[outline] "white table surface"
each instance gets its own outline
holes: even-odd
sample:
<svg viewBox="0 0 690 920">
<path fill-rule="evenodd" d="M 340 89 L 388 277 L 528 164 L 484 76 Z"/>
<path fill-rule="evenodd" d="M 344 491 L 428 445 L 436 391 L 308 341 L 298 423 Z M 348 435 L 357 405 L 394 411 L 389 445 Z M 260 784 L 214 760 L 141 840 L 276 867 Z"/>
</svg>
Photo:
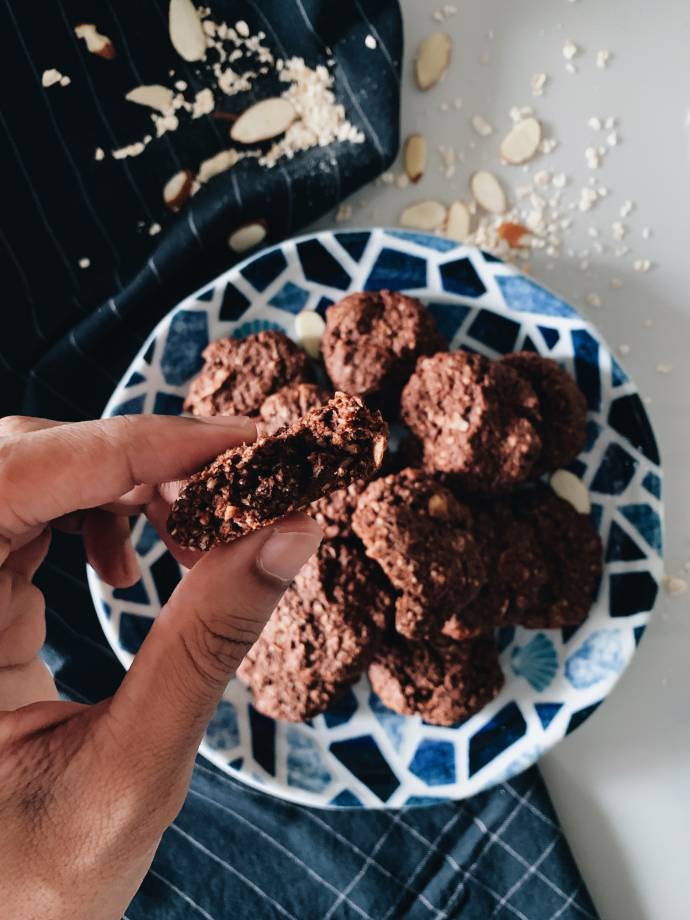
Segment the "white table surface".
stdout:
<svg viewBox="0 0 690 920">
<path fill-rule="evenodd" d="M 506 178 L 508 187 L 524 183 L 519 167 L 500 168 L 495 155 L 499 138 L 510 125 L 508 113 L 512 105 L 531 105 L 560 144 L 555 152 L 530 164 L 530 170 L 564 171 L 572 177 L 571 196 L 593 175 L 585 164 L 584 147 L 603 141 L 586 125 L 590 116 L 615 116 L 621 141 L 596 174 L 612 191 L 600 207 L 581 217 L 566 245 L 578 251 L 592 244 L 586 228 L 597 226 L 601 240 L 611 243 L 611 225 L 625 199 L 633 200 L 636 210 L 628 217 L 630 256 L 617 259 L 612 250 L 589 255 L 590 271 L 581 271 L 578 258 L 532 258 L 533 274 L 591 317 L 613 347 L 630 346 L 623 362 L 650 403 L 649 410 L 661 449 L 665 478 L 667 572 L 690 577 L 681 567 L 690 560 L 690 193 L 690 63 L 690 5 L 684 0 L 468 0 L 457 0 L 458 13 L 439 26 L 431 14 L 443 4 L 422 0 L 403 0 L 406 42 L 402 114 L 403 135 L 420 130 L 430 142 L 430 162 L 421 184 L 404 190 L 375 184 L 352 198 L 353 215 L 344 225 L 396 224 L 403 205 L 417 199 L 467 197 L 467 177 L 482 163 Z M 690 593 L 676 597 L 661 596 L 638 654 L 609 699 L 586 724 L 545 757 L 541 766 L 569 841 L 603 920 L 686 920 L 690 915 Z M 454 41 L 453 60 L 445 81 L 426 94 L 416 91 L 411 74 L 414 51 L 421 36 L 438 28 L 450 32 Z M 450 145 L 466 153 L 452 181 L 441 176 L 436 145 Z M 581 47 L 576 74 L 566 73 L 562 47 L 567 38 Z M 469 121 L 473 114 L 483 115 L 497 130 L 491 138 L 478 138 Z M 540 71 L 550 77 L 543 97 L 532 98 L 529 78 Z M 633 255 L 653 260 L 654 268 L 645 275 L 632 270 Z M 596 50 L 609 48 L 613 58 L 605 71 L 595 67 Z M 441 111 L 441 102 L 463 98 L 461 110 Z M 586 305 L 586 296 L 598 292 L 603 305 L 597 310 Z M 659 363 L 674 365 L 667 375 L 656 371 Z M 621 278 L 621 289 L 610 288 L 611 277 Z M 652 227 L 653 238 L 642 239 L 644 226 Z M 332 215 L 318 226 L 333 225 Z"/>
</svg>

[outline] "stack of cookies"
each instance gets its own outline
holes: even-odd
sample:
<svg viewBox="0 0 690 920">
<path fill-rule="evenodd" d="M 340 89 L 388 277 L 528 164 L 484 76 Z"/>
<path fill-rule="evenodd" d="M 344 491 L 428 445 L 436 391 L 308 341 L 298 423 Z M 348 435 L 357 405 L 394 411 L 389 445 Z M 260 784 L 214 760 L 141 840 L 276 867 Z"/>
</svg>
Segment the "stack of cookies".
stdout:
<svg viewBox="0 0 690 920">
<path fill-rule="evenodd" d="M 601 575 L 601 543 L 589 519 L 552 493 L 538 478 L 570 462 L 584 446 L 586 403 L 574 380 L 553 361 L 523 351 L 495 361 L 463 351 L 449 352 L 430 314 L 419 301 L 399 293 L 382 291 L 352 294 L 328 309 L 322 345 L 323 368 L 316 367 L 290 339 L 274 331 L 211 343 L 204 352 L 205 366 L 192 385 L 184 408 L 196 415 L 250 413 L 260 434 L 256 444 L 228 452 L 195 477 L 171 514 L 170 532 L 183 544 L 204 548 L 247 531 L 294 508 L 308 505 L 326 535 L 319 551 L 296 578 L 238 672 L 251 689 L 257 710 L 276 718 L 299 722 L 322 712 L 365 670 L 383 703 L 401 714 L 419 714 L 431 724 L 451 725 L 481 709 L 504 684 L 494 634 L 503 625 L 551 628 L 578 624 L 586 618 Z M 263 506 L 250 508 L 243 481 L 263 495 Z M 398 450 L 385 452 L 386 422 L 394 426 Z"/>
</svg>

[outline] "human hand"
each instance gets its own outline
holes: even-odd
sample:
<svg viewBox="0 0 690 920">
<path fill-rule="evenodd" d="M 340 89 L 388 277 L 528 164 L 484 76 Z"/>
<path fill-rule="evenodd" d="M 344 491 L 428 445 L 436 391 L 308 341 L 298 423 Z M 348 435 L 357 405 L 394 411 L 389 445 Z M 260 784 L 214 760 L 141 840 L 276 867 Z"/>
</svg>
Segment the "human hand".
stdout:
<svg viewBox="0 0 690 920">
<path fill-rule="evenodd" d="M 174 484 L 222 450 L 255 437 L 254 425 L 247 419 L 198 420 L 139 415 L 71 425 L 18 417 L 0 420 L 0 827 L 0 887 L 3 917 L 9 920 L 118 920 L 149 868 L 162 833 L 182 807 L 201 736 L 227 683 L 265 623 L 288 583 L 318 546 L 322 533 L 307 515 L 293 514 L 270 527 L 203 555 L 175 547 L 164 532 L 167 504 L 175 490 Z M 59 700 L 50 674 L 37 657 L 45 634 L 44 599 L 31 580 L 49 548 L 49 524 L 82 534 L 90 562 L 111 585 L 131 584 L 139 578 L 126 515 L 143 508 L 180 561 L 190 569 L 161 612 L 115 696 L 92 707 Z"/>
</svg>

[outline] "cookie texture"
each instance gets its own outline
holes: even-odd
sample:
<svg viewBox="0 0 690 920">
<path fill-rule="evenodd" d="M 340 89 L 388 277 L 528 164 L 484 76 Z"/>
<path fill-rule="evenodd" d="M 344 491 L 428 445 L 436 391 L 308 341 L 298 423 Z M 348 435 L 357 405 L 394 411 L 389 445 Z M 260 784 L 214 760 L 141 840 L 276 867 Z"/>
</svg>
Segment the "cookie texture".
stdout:
<svg viewBox="0 0 690 920">
<path fill-rule="evenodd" d="M 197 416 L 230 415 L 240 414 L 255 415 L 267 397 L 289 383 L 312 380 L 312 370 L 306 354 L 283 333 L 270 329 L 239 339 L 228 337 L 211 342 L 203 351 L 204 367 L 192 382 L 184 406 L 185 410 Z"/>
<path fill-rule="evenodd" d="M 431 724 L 448 726 L 477 712 L 497 695 L 504 682 L 493 637 L 486 636 L 463 642 L 440 639 L 433 643 L 410 642 L 399 636 L 385 641 L 376 654 L 369 668 L 368 673 L 372 687 L 386 707 L 404 715 L 418 715 Z"/>
<path fill-rule="evenodd" d="M 332 394 L 326 389 L 316 384 L 299 382 L 290 384 L 267 397 L 261 405 L 256 423 L 258 435 L 270 435 L 275 433 L 283 427 L 295 423 L 305 415 L 311 409 L 320 407 L 328 402 Z"/>
<path fill-rule="evenodd" d="M 257 709 L 268 716 L 294 722 L 310 718 L 325 710 L 338 695 L 359 676 L 375 652 L 392 613 L 393 592 L 377 565 L 367 558 L 362 549 L 351 541 L 330 541 L 322 544 L 317 553 L 303 568 L 285 594 L 259 638 L 242 663 L 237 674 L 251 689 Z"/>
<path fill-rule="evenodd" d="M 570 374 L 552 360 L 531 352 L 517 352 L 505 356 L 500 362 L 512 368 L 531 384 L 539 400 L 541 422 L 538 428 L 542 443 L 541 453 L 532 475 L 538 475 L 555 470 L 567 464 L 583 450 L 586 442 L 586 421 L 587 405 L 585 397 Z"/>
<path fill-rule="evenodd" d="M 513 512 L 517 521 L 528 525 L 531 529 L 544 561 L 547 577 L 536 602 L 524 609 L 508 610 L 506 621 L 532 628 L 553 628 L 579 624 L 586 619 L 601 579 L 603 554 L 601 540 L 588 515 L 581 514 L 546 487 L 536 486 L 517 494 L 512 500 Z"/>
<path fill-rule="evenodd" d="M 228 450 L 187 481 L 172 507 L 168 522 L 168 531 L 180 545 L 205 550 L 220 542 L 227 542 L 275 521 L 289 512 L 303 509 L 317 499 L 362 478 L 368 479 L 380 468 L 387 445 L 387 427 L 379 412 L 369 410 L 359 398 L 337 393 L 326 405 L 310 411 L 296 423 L 270 436 L 259 438 L 256 442 Z"/>
<path fill-rule="evenodd" d="M 366 480 L 360 479 L 352 483 L 345 488 L 337 490 L 313 503 L 310 507 L 309 512 L 322 527 L 325 540 L 338 538 L 349 539 L 356 538 L 352 526 L 352 519 L 359 497 L 367 484 Z"/>
<path fill-rule="evenodd" d="M 436 634 L 441 624 L 455 611 L 471 601 L 477 594 L 485 579 L 485 571 L 474 539 L 469 531 L 472 522 L 469 510 L 458 502 L 449 491 L 421 470 L 407 469 L 371 482 L 360 496 L 352 521 L 353 529 L 362 541 L 368 556 L 377 561 L 391 582 L 401 592 L 396 604 L 395 628 L 403 635 L 417 639 Z"/>
<path fill-rule="evenodd" d="M 403 390 L 401 402 L 402 418 L 423 443 L 426 469 L 454 476 L 464 491 L 490 493 L 508 491 L 531 475 L 541 450 L 539 401 L 531 385 L 511 367 L 476 354 L 455 351 L 418 359 L 414 373 Z"/>
<path fill-rule="evenodd" d="M 383 290 L 376 292 L 363 292 L 349 295 L 326 310 L 326 327 L 321 343 L 322 355 L 328 375 L 337 389 L 365 397 L 370 403 L 390 412 L 396 411 L 401 390 L 413 370 L 419 355 L 431 355 L 448 347 L 441 336 L 429 311 L 417 300 L 397 292 Z"/>
</svg>

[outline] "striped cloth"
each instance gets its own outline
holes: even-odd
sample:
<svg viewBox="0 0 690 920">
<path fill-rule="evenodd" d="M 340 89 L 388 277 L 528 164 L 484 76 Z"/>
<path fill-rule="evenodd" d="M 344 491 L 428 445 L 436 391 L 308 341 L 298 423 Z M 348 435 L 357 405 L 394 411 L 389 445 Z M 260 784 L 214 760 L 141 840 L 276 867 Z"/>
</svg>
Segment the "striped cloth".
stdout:
<svg viewBox="0 0 690 920">
<path fill-rule="evenodd" d="M 0 247 L 6 308 L 0 347 L 0 414 L 18 411 L 70 420 L 99 416 L 111 390 L 152 326 L 182 297 L 229 266 L 228 233 L 248 220 L 265 219 L 269 241 L 279 240 L 321 215 L 388 166 L 397 152 L 401 27 L 395 0 L 353 0 L 335 5 L 327 0 L 227 0 L 214 4 L 215 19 L 244 20 L 282 57 L 300 55 L 312 66 L 332 57 L 338 95 L 350 120 L 365 133 L 366 143 L 309 152 L 266 172 L 251 161 L 242 162 L 204 188 L 178 216 L 165 211 L 160 192 L 168 177 L 228 146 L 224 124 L 207 116 L 151 144 L 143 156 L 130 160 L 94 160 L 94 148 L 115 149 L 141 136 L 150 125 L 147 113 L 122 100 L 134 85 L 157 82 L 172 69 L 192 87 L 201 88 L 193 68 L 180 61 L 167 40 L 166 0 L 121 4 L 107 0 L 95 6 L 87 0 L 0 0 L 1 54 L 8 75 L 1 113 L 4 195 Z M 469 802 L 389 812 L 319 811 L 284 803 L 235 782 L 199 759 L 186 805 L 163 839 L 152 868 L 125 916 L 130 920 L 310 918 L 451 918 L 591 918 L 596 916 L 536 769 Z M 84 702 L 101 700 L 116 690 L 123 672 L 100 632 L 85 582 L 83 556 L 77 541 L 58 534 L 36 581 L 47 597 L 48 640 L 44 652 L 63 696 Z M 72 27 L 95 18 L 98 29 L 114 41 L 118 58 L 107 62 L 87 53 Z M 41 74 L 51 67 L 72 78 L 68 87 L 41 88 Z M 164 226 L 159 236 L 146 232 L 154 222 Z M 377 43 L 362 54 L 367 35 Z"/>
</svg>

